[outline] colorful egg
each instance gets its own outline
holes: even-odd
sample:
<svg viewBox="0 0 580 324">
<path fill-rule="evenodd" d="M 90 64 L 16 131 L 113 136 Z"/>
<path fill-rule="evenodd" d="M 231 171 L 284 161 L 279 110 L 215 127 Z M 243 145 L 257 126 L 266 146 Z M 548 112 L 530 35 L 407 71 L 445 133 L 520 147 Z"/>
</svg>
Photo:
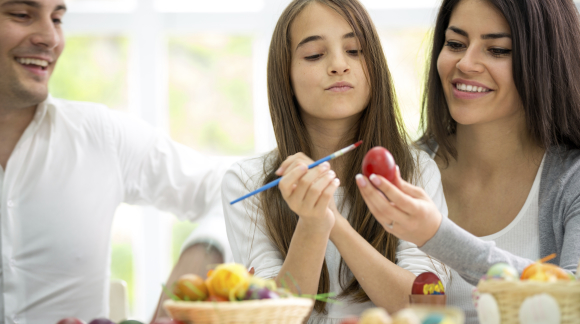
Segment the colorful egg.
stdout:
<svg viewBox="0 0 580 324">
<path fill-rule="evenodd" d="M 438 276 L 430 272 L 425 272 L 416 277 L 413 284 L 412 289 L 412 294 L 417 295 L 443 295 L 445 292 L 444 288 Z"/>
<path fill-rule="evenodd" d="M 496 279 L 500 279 L 510 281 L 515 281 L 519 280 L 519 275 L 517 270 L 512 266 L 508 264 L 504 263 L 497 263 L 490 268 L 487 273 L 488 278 Z"/>
</svg>

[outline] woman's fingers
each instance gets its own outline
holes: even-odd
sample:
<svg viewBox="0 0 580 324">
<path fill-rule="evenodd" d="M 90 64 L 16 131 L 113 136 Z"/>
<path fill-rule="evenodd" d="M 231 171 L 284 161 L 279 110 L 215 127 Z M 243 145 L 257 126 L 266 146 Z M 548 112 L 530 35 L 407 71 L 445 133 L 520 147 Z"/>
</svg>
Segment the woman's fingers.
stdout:
<svg viewBox="0 0 580 324">
<path fill-rule="evenodd" d="M 416 204 L 413 197 L 402 191 L 383 177 L 379 175 L 372 174 L 369 179 L 381 192 L 385 194 L 388 199 L 392 202 L 400 209 L 404 212 L 408 214 L 415 214 L 416 210 Z M 401 178 L 401 186 L 403 180 Z"/>
<path fill-rule="evenodd" d="M 426 194 L 422 188 L 414 186 L 402 179 L 398 165 L 396 171 L 396 176 L 393 184 L 403 192 L 410 196 L 414 198 L 423 199 L 426 195 Z"/>
<path fill-rule="evenodd" d="M 386 227 L 386 225 L 390 224 L 394 221 L 401 223 L 407 222 L 408 216 L 404 212 L 400 210 L 391 202 L 378 190 L 374 188 L 367 178 L 359 174 L 356 178 L 359 189 L 370 211 L 381 224 Z"/>
</svg>

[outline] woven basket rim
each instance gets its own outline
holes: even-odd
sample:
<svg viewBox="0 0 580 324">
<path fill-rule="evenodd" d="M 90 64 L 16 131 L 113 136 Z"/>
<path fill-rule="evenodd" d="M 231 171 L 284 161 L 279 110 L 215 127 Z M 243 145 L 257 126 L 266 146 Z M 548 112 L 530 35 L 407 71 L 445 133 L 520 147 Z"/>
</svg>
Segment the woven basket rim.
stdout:
<svg viewBox="0 0 580 324">
<path fill-rule="evenodd" d="M 528 280 L 515 281 L 493 280 L 481 280 L 477 287 L 479 291 L 492 291 L 496 292 L 505 291 L 512 291 L 515 289 L 545 289 L 547 292 L 552 289 L 567 290 L 572 293 L 580 292 L 580 281 L 569 281 L 561 280 L 553 282 L 543 282 Z"/>
<path fill-rule="evenodd" d="M 309 298 L 295 297 L 291 297 L 289 298 L 270 299 L 258 300 L 239 301 L 233 302 L 206 302 L 200 301 L 196 302 L 188 301 L 181 301 L 167 300 L 163 303 L 164 307 L 169 307 L 177 309 L 225 309 L 230 310 L 256 308 L 288 306 L 306 306 L 310 307 L 314 305 L 314 300 Z"/>
</svg>

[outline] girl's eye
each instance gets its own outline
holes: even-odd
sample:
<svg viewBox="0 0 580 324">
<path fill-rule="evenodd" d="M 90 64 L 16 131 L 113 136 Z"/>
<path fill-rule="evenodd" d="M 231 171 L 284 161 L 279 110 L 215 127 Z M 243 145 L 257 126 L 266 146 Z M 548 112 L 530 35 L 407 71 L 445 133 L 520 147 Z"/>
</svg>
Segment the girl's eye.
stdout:
<svg viewBox="0 0 580 324">
<path fill-rule="evenodd" d="M 347 53 L 353 56 L 357 56 L 361 54 L 362 54 L 362 50 L 348 50 Z"/>
<path fill-rule="evenodd" d="M 58 25 L 62 24 L 62 20 L 58 18 L 54 18 L 53 20 L 53 24 L 54 23 Z"/>
<path fill-rule="evenodd" d="M 445 46 L 449 47 L 452 51 L 457 51 L 461 50 L 464 46 L 461 43 L 453 41 L 447 41 L 445 44 Z"/>
<path fill-rule="evenodd" d="M 512 50 L 500 48 L 491 48 L 489 51 L 493 56 L 498 57 L 509 55 L 512 51 Z"/>
<path fill-rule="evenodd" d="M 312 61 L 317 59 L 321 57 L 323 55 L 321 54 L 317 54 L 313 55 L 305 57 L 306 60 L 310 60 Z"/>
</svg>

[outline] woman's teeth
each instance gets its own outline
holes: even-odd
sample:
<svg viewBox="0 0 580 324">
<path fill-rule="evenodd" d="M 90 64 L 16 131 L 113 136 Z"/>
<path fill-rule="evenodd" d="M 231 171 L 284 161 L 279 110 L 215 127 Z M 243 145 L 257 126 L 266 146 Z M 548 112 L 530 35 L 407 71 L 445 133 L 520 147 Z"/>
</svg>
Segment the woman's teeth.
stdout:
<svg viewBox="0 0 580 324">
<path fill-rule="evenodd" d="M 469 85 L 468 85 L 457 83 L 455 86 L 458 90 L 466 92 L 488 92 L 491 90 L 486 88 Z"/>
<path fill-rule="evenodd" d="M 27 65 L 35 65 L 40 66 L 44 68 L 48 66 L 49 64 L 47 61 L 38 59 L 28 58 L 18 58 L 16 59 L 20 64 Z"/>
</svg>

